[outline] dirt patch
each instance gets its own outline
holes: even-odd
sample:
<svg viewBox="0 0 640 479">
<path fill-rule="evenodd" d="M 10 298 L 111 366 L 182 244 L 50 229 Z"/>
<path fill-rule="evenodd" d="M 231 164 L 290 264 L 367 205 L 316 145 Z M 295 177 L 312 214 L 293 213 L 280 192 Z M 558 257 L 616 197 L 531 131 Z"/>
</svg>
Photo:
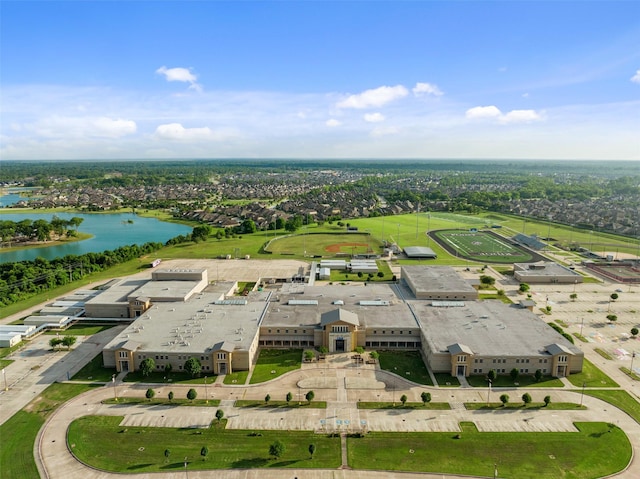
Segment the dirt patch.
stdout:
<svg viewBox="0 0 640 479">
<path fill-rule="evenodd" d="M 325 247 L 325 251 L 332 253 L 337 253 L 341 252 L 342 248 L 345 247 L 368 247 L 368 243 L 336 243 Z"/>
</svg>

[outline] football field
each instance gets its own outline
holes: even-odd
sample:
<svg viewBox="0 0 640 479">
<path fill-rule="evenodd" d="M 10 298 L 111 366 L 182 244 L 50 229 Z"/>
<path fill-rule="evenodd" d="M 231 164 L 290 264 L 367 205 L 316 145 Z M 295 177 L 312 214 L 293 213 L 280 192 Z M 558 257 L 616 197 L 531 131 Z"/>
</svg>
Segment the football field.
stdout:
<svg viewBox="0 0 640 479">
<path fill-rule="evenodd" d="M 432 232 L 432 237 L 453 255 L 481 262 L 504 263 L 524 262 L 539 261 L 541 257 L 520 247 L 509 240 L 492 232 L 455 229 L 456 230 L 441 230 Z"/>
</svg>

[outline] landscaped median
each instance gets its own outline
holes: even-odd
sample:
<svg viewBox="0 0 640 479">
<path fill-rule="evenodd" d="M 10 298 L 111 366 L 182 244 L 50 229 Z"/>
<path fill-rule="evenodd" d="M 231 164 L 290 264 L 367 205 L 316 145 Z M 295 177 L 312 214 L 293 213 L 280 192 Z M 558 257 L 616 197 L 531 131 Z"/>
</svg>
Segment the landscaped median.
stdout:
<svg viewBox="0 0 640 479">
<path fill-rule="evenodd" d="M 543 432 L 539 433 L 507 432 L 479 432 L 473 423 L 460 423 L 461 432 L 393 433 L 373 432 L 348 436 L 347 451 L 349 466 L 354 469 L 423 472 L 491 477 L 496 466 L 501 477 L 516 477 L 520 479 L 552 479 L 563 478 L 588 479 L 606 476 L 624 469 L 631 459 L 631 444 L 622 430 L 611 423 L 575 423 L 579 432 Z M 187 470 L 245 469 L 258 468 L 335 469 L 341 465 L 340 439 L 335 434 L 316 434 L 310 431 L 225 430 L 225 420 L 213 422 L 211 427 L 203 429 L 132 427 L 120 427 L 121 417 L 88 416 L 75 420 L 69 427 L 67 440 L 69 449 L 82 462 L 98 469 L 119 473 L 177 471 L 183 469 L 186 456 Z M 278 440 L 284 447 L 279 456 L 273 456 L 270 449 Z"/>
<path fill-rule="evenodd" d="M 347 442 L 349 463 L 353 469 L 428 472 L 443 474 L 457 474 L 486 477 L 493 477 L 496 468 L 500 477 L 511 477 L 521 479 L 555 479 L 559 478 L 588 479 L 607 476 L 624 469 L 631 459 L 632 450 L 630 442 L 622 430 L 612 424 L 600 423 L 575 423 L 580 432 L 543 432 L 539 433 L 507 432 L 478 432 L 473 423 L 461 423 L 461 433 L 403 433 L 372 432 L 360 437 L 350 437 Z"/>
</svg>

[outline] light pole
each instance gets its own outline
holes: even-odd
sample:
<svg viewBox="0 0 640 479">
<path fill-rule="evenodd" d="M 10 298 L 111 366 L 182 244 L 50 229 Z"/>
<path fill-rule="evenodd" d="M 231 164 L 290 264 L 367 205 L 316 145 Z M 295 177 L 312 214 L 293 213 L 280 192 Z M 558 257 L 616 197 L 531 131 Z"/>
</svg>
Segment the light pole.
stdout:
<svg viewBox="0 0 640 479">
<path fill-rule="evenodd" d="M 586 384 L 587 383 L 583 382 L 582 389 L 580 405 L 581 408 L 583 405 L 584 390 L 586 386 Z"/>
<path fill-rule="evenodd" d="M 430 246 L 430 238 L 429 234 L 430 230 L 430 225 L 431 215 L 429 212 L 427 215 L 428 220 L 427 237 L 427 245 Z"/>
<path fill-rule="evenodd" d="M 581 321 L 581 326 L 580 333 L 581 337 L 583 334 L 584 318 L 584 316 Z"/>
<path fill-rule="evenodd" d="M 400 225 L 398 222 L 397 227 L 397 236 L 396 243 L 398 246 L 399 249 L 399 233 Z"/>
<path fill-rule="evenodd" d="M 633 373 L 633 365 L 634 359 L 637 353 L 633 352 L 632 351 L 631 362 L 630 369 L 632 375 Z"/>
<path fill-rule="evenodd" d="M 490 402 L 490 396 L 492 383 L 491 379 L 488 379 L 488 383 L 487 400 L 487 407 L 489 406 Z"/>
<path fill-rule="evenodd" d="M 188 463 L 187 461 L 187 457 L 185 457 L 184 462 L 185 473 L 185 477 L 188 479 L 188 474 L 187 467 Z"/>
<path fill-rule="evenodd" d="M 497 464 L 494 464 L 494 479 L 497 479 L 498 477 L 498 473 Z"/>
<path fill-rule="evenodd" d="M 4 390 L 7 391 L 8 391 L 9 388 L 8 388 L 6 376 L 5 369 L 4 367 L 2 370 L 2 373 L 4 381 Z"/>
<path fill-rule="evenodd" d="M 114 400 L 116 401 L 118 400 L 117 395 L 117 391 L 115 379 L 116 379 L 116 374 L 113 374 L 112 376 L 112 380 L 114 391 Z"/>
<path fill-rule="evenodd" d="M 204 376 L 205 395 L 205 400 L 206 404 L 208 404 L 208 400 L 207 383 L 207 376 Z"/>
</svg>

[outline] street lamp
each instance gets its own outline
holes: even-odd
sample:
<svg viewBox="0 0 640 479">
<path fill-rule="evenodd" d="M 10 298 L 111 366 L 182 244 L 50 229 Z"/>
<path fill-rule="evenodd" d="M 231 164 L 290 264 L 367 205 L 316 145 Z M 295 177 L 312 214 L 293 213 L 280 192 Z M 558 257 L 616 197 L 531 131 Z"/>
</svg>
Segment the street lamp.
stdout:
<svg viewBox="0 0 640 479">
<path fill-rule="evenodd" d="M 582 337 L 583 333 L 584 319 L 584 318 L 583 316 L 581 320 L 581 325 L 580 334 Z"/>
<path fill-rule="evenodd" d="M 489 406 L 490 402 L 490 396 L 492 383 L 491 379 L 488 379 L 488 383 L 487 400 L 487 407 Z"/>
<path fill-rule="evenodd" d="M 188 474 L 187 467 L 188 463 L 187 461 L 187 457 L 185 457 L 184 462 L 185 473 L 185 477 L 188 479 Z"/>
<path fill-rule="evenodd" d="M 208 404 L 208 400 L 207 385 L 207 376 L 204 377 L 205 394 L 205 398 L 206 404 Z"/>
<path fill-rule="evenodd" d="M 114 400 L 116 401 L 118 400 L 117 396 L 117 392 L 115 378 L 116 380 L 116 374 L 113 374 L 112 377 L 112 382 L 114 390 Z"/>
<path fill-rule="evenodd" d="M 633 365 L 634 359 L 636 355 L 636 353 L 634 352 L 632 352 L 631 360 L 630 371 L 632 375 L 633 373 Z"/>
<path fill-rule="evenodd" d="M 587 383 L 583 382 L 582 389 L 580 405 L 581 408 L 583 405 L 584 390 L 586 386 L 586 384 Z"/>
</svg>

